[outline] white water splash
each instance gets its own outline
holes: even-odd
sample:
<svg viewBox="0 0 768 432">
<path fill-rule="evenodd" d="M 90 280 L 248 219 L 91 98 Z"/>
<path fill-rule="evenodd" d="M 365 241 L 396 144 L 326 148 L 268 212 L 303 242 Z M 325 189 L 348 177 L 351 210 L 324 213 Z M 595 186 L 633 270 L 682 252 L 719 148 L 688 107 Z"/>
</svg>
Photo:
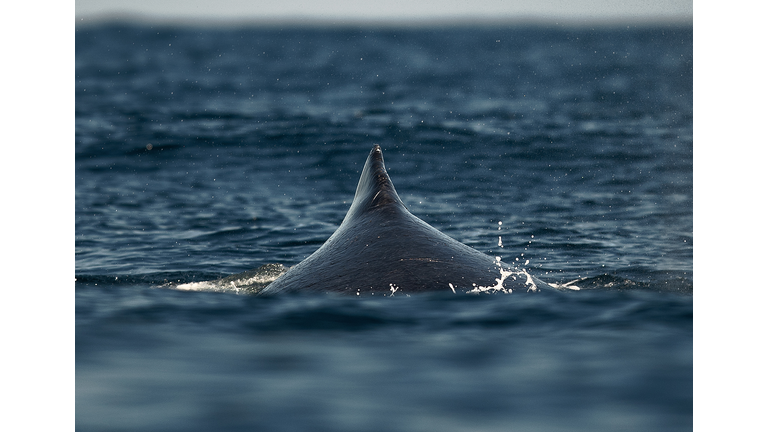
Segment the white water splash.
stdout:
<svg viewBox="0 0 768 432">
<path fill-rule="evenodd" d="M 506 270 L 502 265 L 501 258 L 497 256 L 496 259 L 496 264 L 500 272 L 500 277 L 495 279 L 495 285 L 489 286 L 478 286 L 477 284 L 473 284 L 473 289 L 466 293 L 487 293 L 494 292 L 509 293 L 513 292 L 513 289 L 505 288 L 503 283 L 511 276 L 515 281 L 518 276 L 526 276 L 525 286 L 528 287 L 527 292 L 536 291 L 539 289 L 531 276 L 525 269 L 519 270 Z"/>
<path fill-rule="evenodd" d="M 257 276 L 243 278 L 234 280 L 223 281 L 219 280 L 215 281 L 207 281 L 186 283 L 177 285 L 171 287 L 179 290 L 194 291 L 228 291 L 238 293 L 245 292 L 246 288 L 258 284 L 265 285 L 277 278 L 272 275 L 255 275 Z"/>
<path fill-rule="evenodd" d="M 550 283 L 554 288 L 559 289 L 580 290 L 582 289 L 578 286 L 574 284 L 576 283 L 587 279 L 586 277 L 584 278 L 576 279 L 562 284 L 554 283 Z"/>
<path fill-rule="evenodd" d="M 205 281 L 201 282 L 194 282 L 181 284 L 169 287 L 180 290 L 193 291 L 213 291 L 219 288 L 216 284 L 210 281 Z"/>
<path fill-rule="evenodd" d="M 244 272 L 216 280 L 185 283 L 177 284 L 173 283 L 169 283 L 159 286 L 162 288 L 168 288 L 187 291 L 203 291 L 226 292 L 233 292 L 237 294 L 246 293 L 253 293 L 265 287 L 288 270 L 280 264 L 267 264 L 257 269 Z"/>
</svg>

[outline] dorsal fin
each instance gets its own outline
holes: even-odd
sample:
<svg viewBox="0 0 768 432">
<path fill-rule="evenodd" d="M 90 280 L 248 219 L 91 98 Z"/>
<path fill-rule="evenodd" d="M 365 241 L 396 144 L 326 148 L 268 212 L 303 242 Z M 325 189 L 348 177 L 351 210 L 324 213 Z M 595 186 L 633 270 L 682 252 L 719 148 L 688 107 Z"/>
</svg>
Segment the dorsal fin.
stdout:
<svg viewBox="0 0 768 432">
<path fill-rule="evenodd" d="M 393 206 L 400 207 L 405 210 L 405 206 L 399 197 L 388 175 L 384 164 L 382 151 L 379 145 L 374 145 L 365 163 L 356 191 L 355 197 L 345 218 L 346 220 L 354 218 L 368 211 L 384 206 Z"/>
<path fill-rule="evenodd" d="M 342 224 L 319 249 L 275 280 L 259 293 L 272 295 L 281 292 L 336 292 L 360 296 L 364 294 L 377 296 L 430 291 L 467 292 L 479 290 L 515 290 L 531 291 L 531 277 L 522 278 L 522 273 L 499 261 L 449 237 L 408 212 L 395 190 L 384 166 L 381 148 L 377 145 L 373 147 L 362 171 L 355 197 Z"/>
</svg>

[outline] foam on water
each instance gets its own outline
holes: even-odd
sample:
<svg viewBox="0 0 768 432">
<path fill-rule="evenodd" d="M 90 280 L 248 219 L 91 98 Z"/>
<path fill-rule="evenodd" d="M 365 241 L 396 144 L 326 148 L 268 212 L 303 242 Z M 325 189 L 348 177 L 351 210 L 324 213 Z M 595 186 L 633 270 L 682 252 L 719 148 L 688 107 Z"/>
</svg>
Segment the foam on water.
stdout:
<svg viewBox="0 0 768 432">
<path fill-rule="evenodd" d="M 185 291 L 199 291 L 232 292 L 238 294 L 252 294 L 257 293 L 267 286 L 281 275 L 288 270 L 281 264 L 266 264 L 256 269 L 236 274 L 219 279 L 208 281 L 191 282 L 178 284 L 168 283 L 161 287 L 175 289 Z"/>
</svg>

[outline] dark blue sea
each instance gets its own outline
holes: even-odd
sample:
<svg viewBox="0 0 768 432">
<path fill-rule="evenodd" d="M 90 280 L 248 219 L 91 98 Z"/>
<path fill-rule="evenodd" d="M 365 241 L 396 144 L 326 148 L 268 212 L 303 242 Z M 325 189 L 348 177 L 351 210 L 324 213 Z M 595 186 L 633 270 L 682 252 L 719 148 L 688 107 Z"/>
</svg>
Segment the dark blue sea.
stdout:
<svg viewBox="0 0 768 432">
<path fill-rule="evenodd" d="M 388 27 L 185 27 L 112 23 L 76 27 L 75 126 L 76 429 L 80 431 L 258 430 L 271 431 L 684 431 L 693 429 L 693 27 L 624 26 L 593 28 L 514 26 Z M 319 248 L 341 223 L 353 198 L 363 164 L 374 143 L 381 146 L 390 177 L 409 211 L 445 234 L 553 284 L 581 289 L 489 295 L 441 293 L 370 298 L 329 295 L 255 295 L 285 267 L 295 265 Z M 211 282 L 243 272 L 259 281 L 247 287 Z"/>
</svg>

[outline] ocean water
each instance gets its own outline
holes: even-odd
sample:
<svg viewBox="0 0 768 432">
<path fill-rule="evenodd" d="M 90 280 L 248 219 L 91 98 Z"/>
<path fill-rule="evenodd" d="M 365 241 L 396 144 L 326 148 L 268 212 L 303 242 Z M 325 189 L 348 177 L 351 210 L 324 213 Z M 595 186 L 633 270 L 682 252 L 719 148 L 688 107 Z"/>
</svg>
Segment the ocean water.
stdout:
<svg viewBox="0 0 768 432">
<path fill-rule="evenodd" d="M 76 422 L 77 430 L 326 430 L 330 431 L 691 430 L 693 415 L 693 104 L 691 27 L 542 28 L 461 26 L 441 28 L 193 28 L 116 23 L 76 28 L 75 174 Z M 546 282 L 579 286 L 580 291 L 473 295 L 445 293 L 381 298 L 351 298 L 326 295 L 257 296 L 254 289 L 210 282 L 246 271 L 264 286 L 279 273 L 255 269 L 294 265 L 316 250 L 337 228 L 351 203 L 363 163 L 373 144 L 381 145 L 390 177 L 409 211 L 444 233 L 480 251 L 518 265 Z"/>
</svg>

